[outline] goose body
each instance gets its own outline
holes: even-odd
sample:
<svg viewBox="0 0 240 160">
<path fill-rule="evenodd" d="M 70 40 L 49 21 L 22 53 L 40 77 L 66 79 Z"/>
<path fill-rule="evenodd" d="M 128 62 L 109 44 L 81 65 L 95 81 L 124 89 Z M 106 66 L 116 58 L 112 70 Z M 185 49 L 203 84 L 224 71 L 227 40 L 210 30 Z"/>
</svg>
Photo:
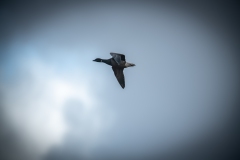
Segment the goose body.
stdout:
<svg viewBox="0 0 240 160">
<path fill-rule="evenodd" d="M 127 62 L 126 63 L 125 55 L 123 54 L 111 52 L 110 55 L 113 57 L 109 59 L 105 59 L 97 58 L 94 60 L 92 61 L 98 62 L 102 62 L 107 64 L 113 67 L 112 68 L 112 69 L 115 75 L 115 76 L 117 79 L 122 88 L 125 88 L 125 80 L 123 72 L 124 68 L 131 67 L 135 66 L 135 64 Z"/>
</svg>

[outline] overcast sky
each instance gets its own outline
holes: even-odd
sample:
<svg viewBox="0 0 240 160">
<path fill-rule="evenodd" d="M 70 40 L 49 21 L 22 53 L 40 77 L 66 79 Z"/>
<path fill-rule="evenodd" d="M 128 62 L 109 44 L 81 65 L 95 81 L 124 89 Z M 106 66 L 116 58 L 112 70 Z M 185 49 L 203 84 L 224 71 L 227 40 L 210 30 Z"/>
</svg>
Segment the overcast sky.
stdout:
<svg viewBox="0 0 240 160">
<path fill-rule="evenodd" d="M 226 143 L 221 141 L 225 135 L 233 134 L 229 127 L 233 122 L 233 116 L 238 90 L 239 77 L 237 67 L 235 40 L 231 24 L 225 25 L 226 20 L 232 21 L 227 17 L 222 17 L 222 6 L 215 10 L 210 10 L 213 5 L 198 7 L 197 3 L 190 7 L 186 5 L 154 2 L 150 3 L 137 2 L 133 3 L 118 2 L 112 3 L 97 3 L 89 2 L 69 3 L 63 2 L 59 4 L 50 3 L 22 4 L 2 4 L 1 11 L 2 27 L 0 71 L 1 139 L 1 156 L 7 159 L 51 160 L 58 159 L 110 159 L 158 157 L 169 155 L 178 155 L 191 156 L 187 150 L 191 149 L 195 156 L 207 157 L 216 152 L 207 147 Z M 122 89 L 118 83 L 110 66 L 91 61 L 96 58 L 110 59 L 110 52 L 124 53 L 128 62 L 136 64 L 136 66 L 124 70 L 126 87 Z"/>
</svg>

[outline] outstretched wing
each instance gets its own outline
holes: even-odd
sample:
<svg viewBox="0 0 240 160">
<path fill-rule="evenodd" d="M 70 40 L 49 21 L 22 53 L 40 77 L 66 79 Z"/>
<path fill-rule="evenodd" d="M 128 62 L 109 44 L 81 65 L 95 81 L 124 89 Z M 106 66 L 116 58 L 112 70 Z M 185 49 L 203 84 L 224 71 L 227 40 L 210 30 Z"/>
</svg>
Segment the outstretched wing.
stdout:
<svg viewBox="0 0 240 160">
<path fill-rule="evenodd" d="M 125 86 L 125 81 L 123 71 L 124 68 L 120 68 L 112 67 L 114 73 L 118 81 L 122 88 L 126 87 Z"/>
<path fill-rule="evenodd" d="M 118 66 L 121 62 L 122 61 L 127 61 L 125 59 L 125 55 L 117 53 L 115 53 L 111 52 L 110 54 L 118 64 Z"/>
</svg>

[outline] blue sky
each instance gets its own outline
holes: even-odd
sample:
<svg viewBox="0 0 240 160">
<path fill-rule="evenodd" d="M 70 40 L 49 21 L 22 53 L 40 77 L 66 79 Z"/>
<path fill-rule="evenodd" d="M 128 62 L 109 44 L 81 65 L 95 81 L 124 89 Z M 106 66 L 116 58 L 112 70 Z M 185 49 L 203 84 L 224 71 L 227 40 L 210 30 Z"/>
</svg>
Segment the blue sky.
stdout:
<svg viewBox="0 0 240 160">
<path fill-rule="evenodd" d="M 25 158 L 36 159 L 53 159 L 57 157 L 64 159 L 71 157 L 91 159 L 102 158 L 110 156 L 117 157 L 124 155 L 134 157 L 158 154 L 167 152 L 194 142 L 222 129 L 224 124 L 230 120 L 231 110 L 227 107 L 232 105 L 233 99 L 237 92 L 236 88 L 238 80 L 236 66 L 233 57 L 228 54 L 231 46 L 224 37 L 203 21 L 182 10 L 163 5 L 153 5 L 142 3 L 137 4 L 125 3 L 114 4 L 106 3 L 98 4 L 90 3 L 83 6 L 79 5 L 63 8 L 33 23 L 29 26 L 20 30 L 12 36 L 7 46 L 1 51 L 7 53 L 1 66 L 0 75 L 0 86 L 2 98 L 2 109 L 8 124 L 12 129 L 21 145 Z M 119 85 L 111 69 L 108 65 L 92 62 L 96 58 L 110 59 L 110 52 L 117 52 L 125 54 L 127 61 L 137 65 L 124 70 L 126 85 L 124 91 Z"/>
</svg>

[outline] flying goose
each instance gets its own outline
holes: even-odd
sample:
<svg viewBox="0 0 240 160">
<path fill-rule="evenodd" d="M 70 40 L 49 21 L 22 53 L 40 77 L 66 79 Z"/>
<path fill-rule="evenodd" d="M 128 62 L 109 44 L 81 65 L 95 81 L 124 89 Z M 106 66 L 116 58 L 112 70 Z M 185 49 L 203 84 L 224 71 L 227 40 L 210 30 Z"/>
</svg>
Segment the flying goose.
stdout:
<svg viewBox="0 0 240 160">
<path fill-rule="evenodd" d="M 123 72 L 124 68 L 131 67 L 135 66 L 135 64 L 130 63 L 126 62 L 125 57 L 125 55 L 123 54 L 111 52 L 110 55 L 113 57 L 109 59 L 105 59 L 97 58 L 94 60 L 92 61 L 98 62 L 102 62 L 107 64 L 113 67 L 112 68 L 112 69 L 119 83 L 124 90 L 125 85 L 125 81 Z"/>
</svg>

